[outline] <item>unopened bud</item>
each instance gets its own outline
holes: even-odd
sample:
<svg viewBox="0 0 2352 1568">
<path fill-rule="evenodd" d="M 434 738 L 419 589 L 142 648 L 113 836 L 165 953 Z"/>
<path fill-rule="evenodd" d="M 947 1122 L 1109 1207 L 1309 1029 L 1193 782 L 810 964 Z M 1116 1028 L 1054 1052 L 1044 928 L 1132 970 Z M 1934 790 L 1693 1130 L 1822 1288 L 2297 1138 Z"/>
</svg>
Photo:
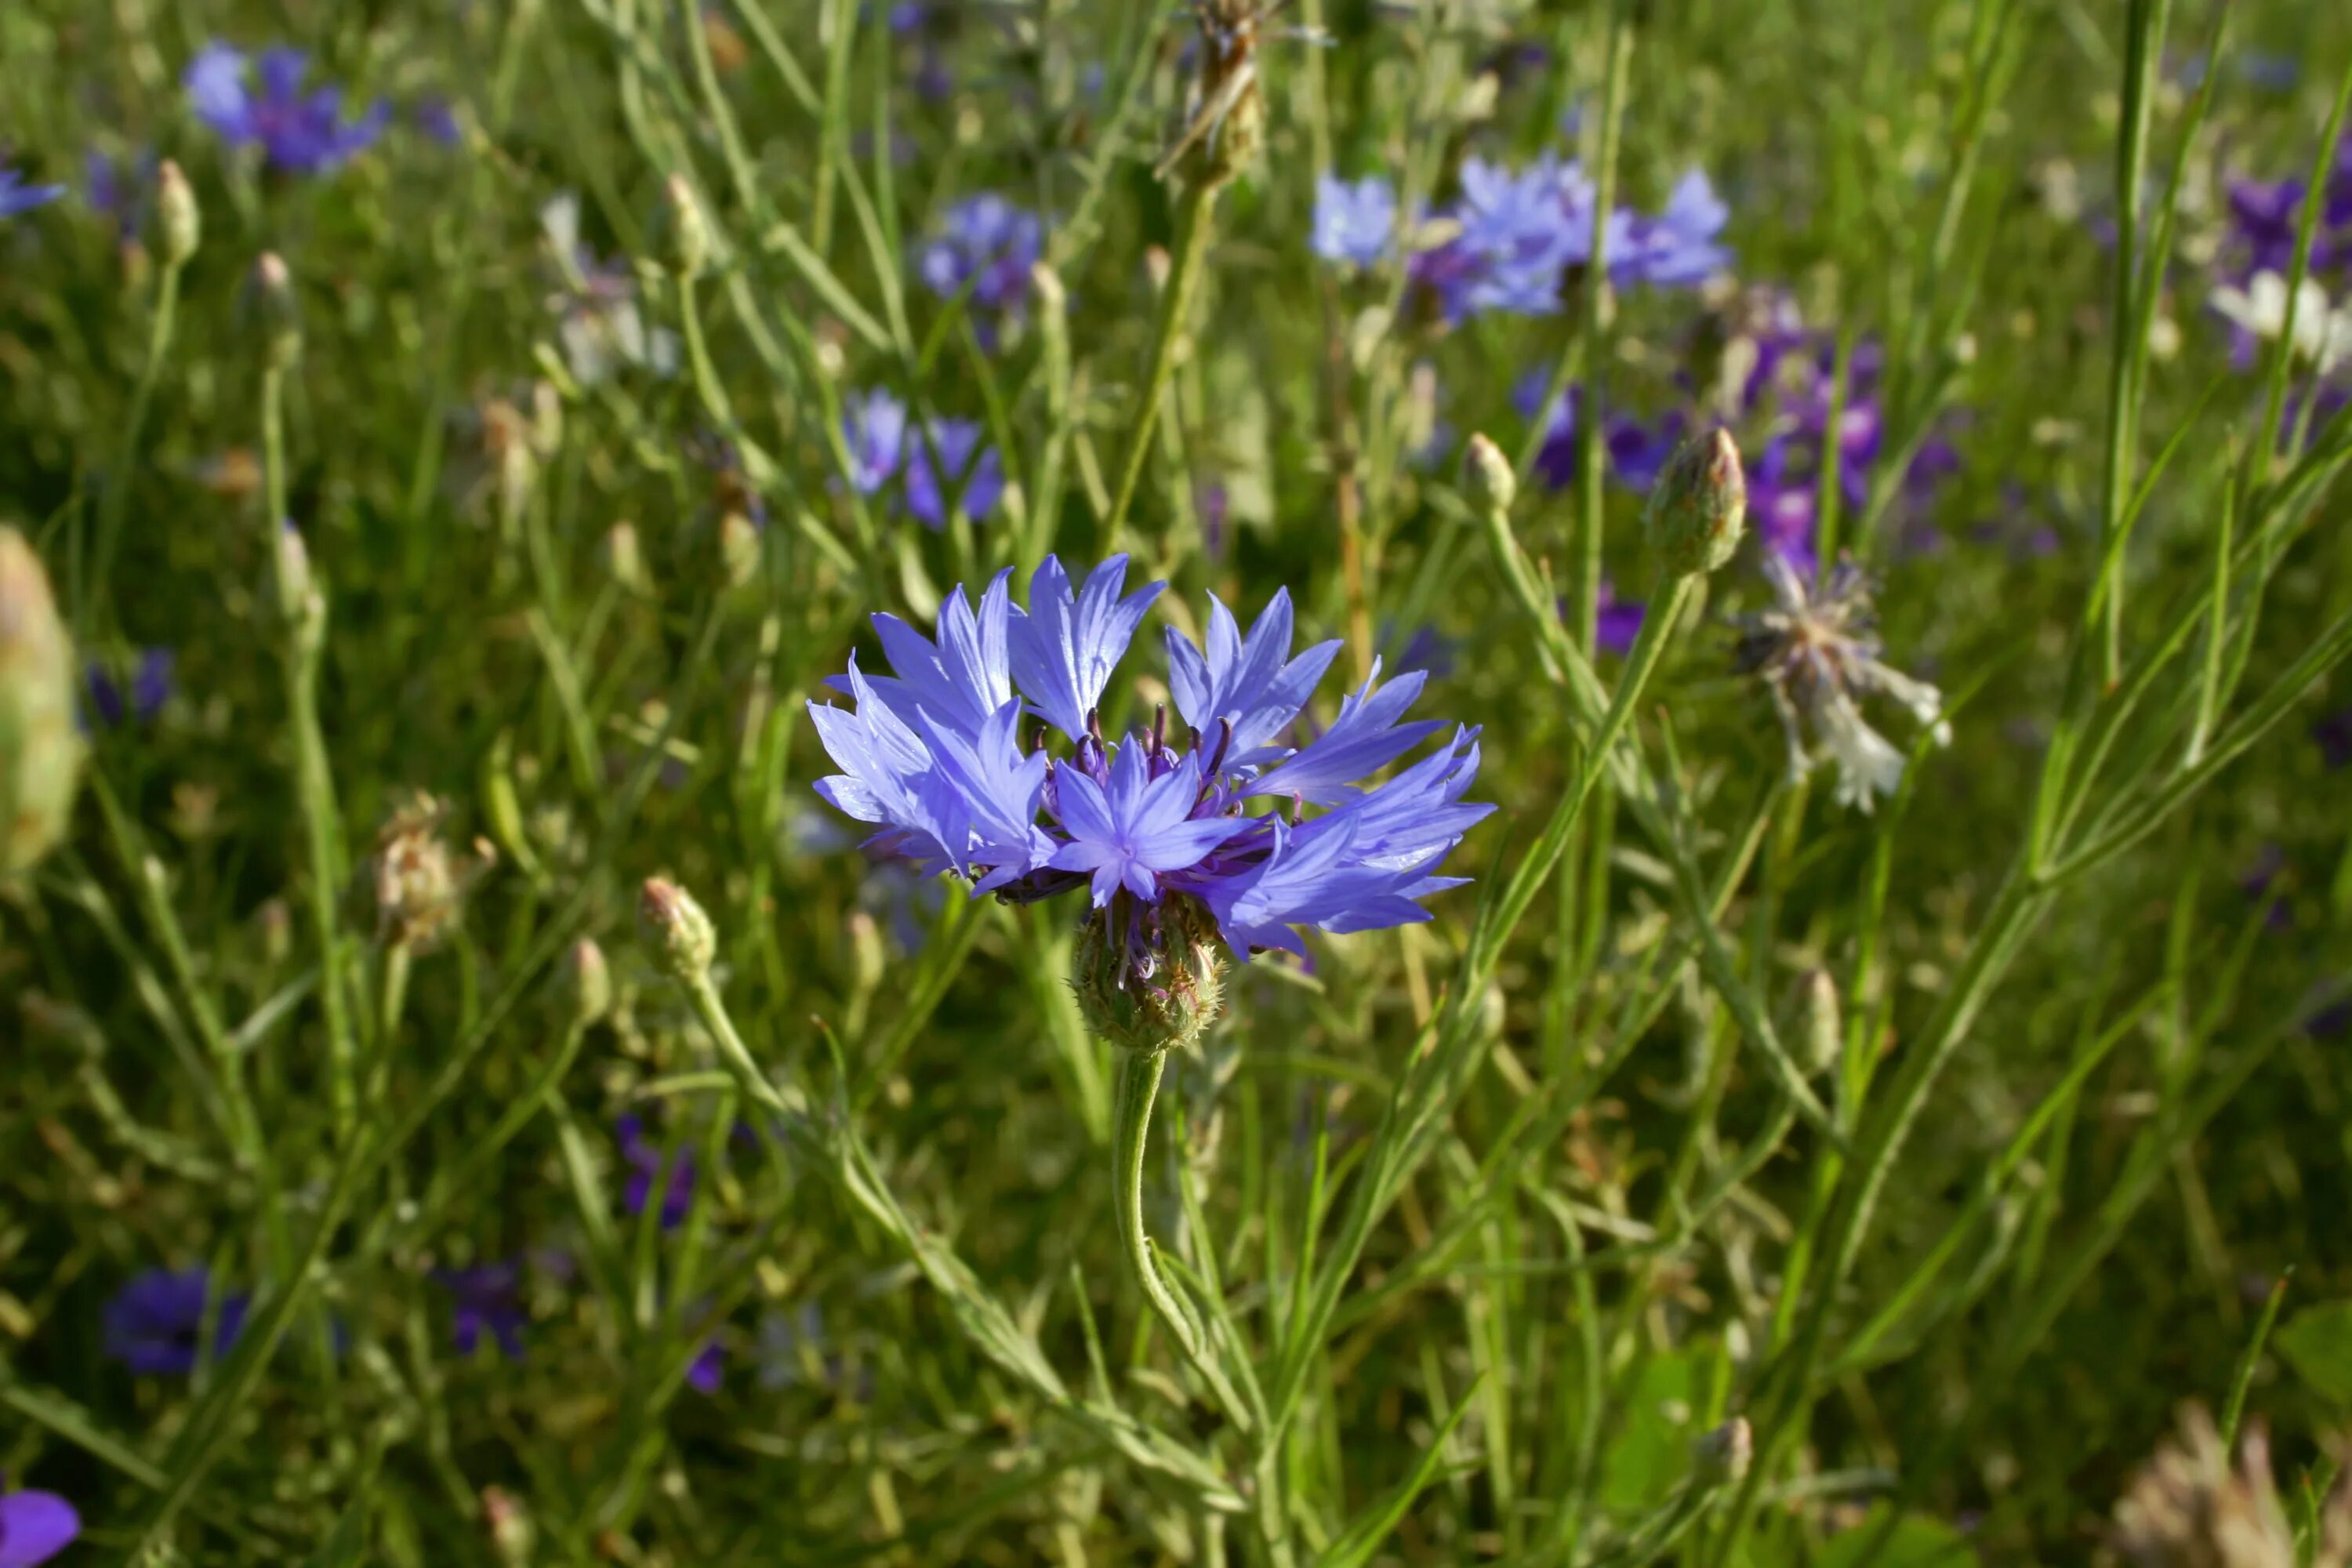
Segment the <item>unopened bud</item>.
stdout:
<svg viewBox="0 0 2352 1568">
<path fill-rule="evenodd" d="M 1066 305 L 1066 290 L 1057 271 L 1044 260 L 1032 263 L 1029 274 L 1032 287 L 1044 310 L 1049 314 L 1059 314 Z"/>
<path fill-rule="evenodd" d="M 762 542 L 758 527 L 741 512 L 730 510 L 719 520 L 718 547 L 723 582 L 730 587 L 740 587 L 749 583 L 758 571 Z"/>
<path fill-rule="evenodd" d="M 1752 1431 L 1746 1417 L 1735 1416 L 1693 1441 L 1693 1480 L 1696 1485 L 1711 1488 L 1738 1483 L 1745 1478 L 1752 1459 Z"/>
<path fill-rule="evenodd" d="M 1507 514 L 1516 500 L 1517 479 L 1510 461 L 1490 438 L 1475 432 L 1468 438 L 1462 467 L 1462 488 L 1474 509 L 1483 515 Z"/>
<path fill-rule="evenodd" d="M 613 1004 L 613 986 L 608 964 L 601 947 L 591 938 L 583 937 L 570 948 L 563 964 L 562 985 L 569 1004 L 572 1021 L 583 1029 L 607 1016 Z"/>
<path fill-rule="evenodd" d="M 716 955 L 717 935 L 709 918 L 688 891 L 666 879 L 654 878 L 643 883 L 638 910 L 639 938 L 660 971 L 667 976 L 689 986 L 705 980 Z"/>
<path fill-rule="evenodd" d="M 481 1515 L 498 1562 L 505 1568 L 525 1568 L 535 1560 L 536 1530 L 528 1506 L 513 1494 L 495 1485 L 484 1488 L 481 1496 Z"/>
<path fill-rule="evenodd" d="M 1729 562 L 1742 539 L 1747 502 L 1745 476 L 1737 447 L 1727 433 L 1718 427 L 1685 443 L 1674 453 L 1653 489 L 1644 522 L 1651 546 L 1666 575 L 1675 578 L 1713 572 Z"/>
<path fill-rule="evenodd" d="M 1833 1070 L 1843 1058 L 1843 1036 L 1839 998 L 1835 984 L 1826 970 L 1813 969 L 1801 978 L 1801 1034 L 1798 1043 L 1801 1065 L 1809 1076 L 1818 1076 Z"/>
<path fill-rule="evenodd" d="M 262 320 L 266 352 L 270 367 L 279 370 L 289 369 L 300 357 L 301 331 L 299 308 L 289 270 L 283 259 L 275 252 L 265 252 L 256 263 L 253 278 Z"/>
<path fill-rule="evenodd" d="M 879 924 L 869 911 L 856 909 L 848 915 L 846 922 L 852 958 L 851 971 L 854 991 L 857 995 L 869 996 L 879 988 L 887 973 L 887 957 Z"/>
<path fill-rule="evenodd" d="M 197 250 L 201 237 L 201 214 L 192 188 L 176 162 L 165 159 L 157 169 L 157 198 L 159 223 L 166 265 L 176 268 L 184 264 Z"/>
<path fill-rule="evenodd" d="M 709 263 L 710 249 L 709 229 L 690 184 L 680 174 L 671 174 L 666 183 L 665 194 L 668 216 L 669 266 L 681 279 L 690 280 L 701 274 Z"/>
<path fill-rule="evenodd" d="M 0 878 L 28 869 L 65 834 L 85 752 L 74 718 L 76 664 L 69 636 L 58 613 L 46 570 L 21 532 L 0 526 Z"/>
<path fill-rule="evenodd" d="M 282 522 L 276 538 L 271 568 L 271 601 L 281 622 L 290 626 L 299 623 L 316 589 L 303 536 L 290 519 Z"/>
<path fill-rule="evenodd" d="M 603 545 L 604 564 L 608 574 L 615 585 L 633 595 L 649 595 L 652 590 L 636 530 L 628 521 L 615 521 L 607 531 Z"/>
</svg>

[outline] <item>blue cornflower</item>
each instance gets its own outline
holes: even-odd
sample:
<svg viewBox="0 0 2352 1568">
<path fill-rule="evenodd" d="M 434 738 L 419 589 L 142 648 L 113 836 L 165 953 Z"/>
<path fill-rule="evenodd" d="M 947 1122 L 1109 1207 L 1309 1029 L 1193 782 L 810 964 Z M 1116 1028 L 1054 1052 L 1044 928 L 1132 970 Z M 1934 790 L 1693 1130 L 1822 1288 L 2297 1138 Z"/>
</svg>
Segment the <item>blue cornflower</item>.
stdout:
<svg viewBox="0 0 2352 1568">
<path fill-rule="evenodd" d="M 259 146 L 272 167 L 292 174 L 317 174 L 333 171 L 375 142 L 388 123 L 390 108 L 380 100 L 355 121 L 342 118 L 342 89 L 330 84 L 306 95 L 302 90 L 310 62 L 300 51 L 282 47 L 264 50 L 256 62 L 236 47 L 217 42 L 206 46 L 188 67 L 184 82 L 195 114 L 233 147 Z M 259 95 L 251 89 L 257 77 Z"/>
<path fill-rule="evenodd" d="M 1161 584 L 1126 595 L 1127 559 L 1108 559 L 1076 591 L 1059 561 L 1049 556 L 1032 578 L 1026 610 L 1011 605 L 1007 573 L 997 575 L 974 610 L 961 586 L 944 603 L 936 643 L 887 615 L 875 617 L 894 676 L 867 678 L 853 661 L 837 687 L 856 700 L 854 710 L 812 703 L 813 721 L 841 773 L 817 784 L 824 799 L 878 829 L 869 843 L 934 870 L 951 869 L 1010 900 L 1029 901 L 1087 886 L 1094 909 L 1088 948 L 1118 989 L 1166 1005 L 1213 928 L 1237 955 L 1259 947 L 1304 952 L 1295 927 L 1351 932 L 1427 920 L 1417 900 L 1454 884 L 1433 870 L 1488 806 L 1462 803 L 1477 768 L 1476 731 L 1464 729 L 1385 784 L 1365 781 L 1444 727 L 1403 719 L 1427 678 L 1415 671 L 1382 686 L 1377 667 L 1322 733 L 1297 747 L 1286 741 L 1339 646 L 1326 642 L 1293 656 L 1291 604 L 1278 593 L 1244 638 L 1230 611 L 1213 600 L 1206 651 L 1171 631 L 1169 688 L 1190 738 L 1175 742 L 1163 708 L 1147 733 L 1107 733 L 1103 694 Z M 1015 734 L 1024 714 L 1045 720 L 1066 744 L 1020 752 Z"/>
<path fill-rule="evenodd" d="M 1318 175 L 1310 244 L 1314 253 L 1324 260 L 1368 268 L 1379 263 L 1391 248 L 1397 215 L 1396 197 L 1389 180 L 1370 174 L 1351 183 L 1328 174 Z"/>
<path fill-rule="evenodd" d="M 24 183 L 24 176 L 15 170 L 0 165 L 0 219 L 12 217 L 55 201 L 64 194 L 66 188 L 62 184 L 29 185 Z"/>
<path fill-rule="evenodd" d="M 934 531 L 943 527 L 950 511 L 950 500 L 960 492 L 961 509 L 971 521 L 983 520 L 994 510 L 1003 493 L 1004 480 L 1002 458 L 994 446 L 982 446 L 982 429 L 977 422 L 943 417 L 930 423 L 916 439 L 908 442 L 903 481 L 908 510 Z"/>
<path fill-rule="evenodd" d="M 486 1331 L 508 1360 L 519 1360 L 522 1354 L 522 1331 L 529 1319 L 520 1296 L 520 1268 L 514 1263 L 492 1263 L 467 1268 L 433 1270 L 432 1278 L 449 1291 L 452 1300 L 452 1341 L 459 1355 L 472 1356 Z"/>
<path fill-rule="evenodd" d="M 979 324 L 985 342 L 992 334 L 995 322 L 984 317 L 1016 318 L 1025 304 L 1031 283 L 1031 269 L 1043 255 L 1044 220 L 996 193 L 983 193 L 956 202 L 947 209 L 935 231 L 916 247 L 915 268 L 926 286 L 941 298 L 951 298 L 970 286 L 971 308 L 984 315 Z"/>
<path fill-rule="evenodd" d="M 1546 154 L 1523 170 L 1511 170 L 1474 157 L 1460 171 L 1460 198 L 1442 216 L 1459 229 L 1454 238 L 1414 257 L 1413 276 L 1434 291 L 1449 321 L 1485 311 L 1546 315 L 1558 309 L 1565 270 L 1590 259 L 1598 219 L 1597 192 L 1578 163 Z M 1606 216 L 1610 254 L 1625 255 L 1633 219 L 1622 208 Z"/>
<path fill-rule="evenodd" d="M 667 1156 L 662 1147 L 647 1136 L 643 1120 L 635 1114 L 624 1114 L 615 1122 L 615 1133 L 622 1155 L 631 1173 L 624 1189 L 624 1207 L 631 1215 L 642 1213 L 653 1199 L 655 1182 L 662 1181 L 658 1219 L 663 1229 L 672 1229 L 683 1222 L 691 1207 L 698 1169 L 692 1150 L 681 1147 L 673 1157 Z"/>
<path fill-rule="evenodd" d="M 98 723 L 107 728 L 120 727 L 128 718 L 142 724 L 154 717 L 172 695 L 175 656 L 170 648 L 153 647 L 140 650 L 127 689 L 105 664 L 93 660 L 85 670 L 92 713 Z"/>
<path fill-rule="evenodd" d="M 68 1501 L 54 1493 L 28 1489 L 0 1495 L 0 1568 L 34 1568 L 52 1558 L 79 1537 L 80 1531 L 79 1514 Z"/>
<path fill-rule="evenodd" d="M 1635 218 L 1629 226 L 1624 247 L 1620 251 L 1612 235 L 1611 272 L 1620 282 L 1642 281 L 1664 288 L 1698 284 L 1729 266 L 1732 253 L 1716 241 L 1728 219 L 1728 210 L 1701 170 L 1686 173 L 1674 188 L 1664 209 L 1655 217 Z"/>
<path fill-rule="evenodd" d="M 898 470 L 904 450 L 908 419 L 905 405 L 887 389 L 877 388 L 848 399 L 844 408 L 844 436 L 849 457 L 848 484 L 860 495 L 870 496 L 879 492 Z"/>
<path fill-rule="evenodd" d="M 415 128 L 429 140 L 443 147 L 455 148 L 463 141 L 463 131 L 450 100 L 437 97 L 428 97 L 417 102 L 411 112 Z"/>
<path fill-rule="evenodd" d="M 107 1305 L 101 1318 L 106 1352 L 135 1373 L 149 1375 L 186 1375 L 197 1365 L 201 1332 L 209 1308 L 215 1319 L 215 1334 L 206 1357 L 216 1360 L 225 1355 L 241 1330 L 250 1301 L 243 1293 L 215 1294 L 209 1272 L 202 1267 L 175 1271 L 151 1268 L 135 1275 Z"/>
</svg>

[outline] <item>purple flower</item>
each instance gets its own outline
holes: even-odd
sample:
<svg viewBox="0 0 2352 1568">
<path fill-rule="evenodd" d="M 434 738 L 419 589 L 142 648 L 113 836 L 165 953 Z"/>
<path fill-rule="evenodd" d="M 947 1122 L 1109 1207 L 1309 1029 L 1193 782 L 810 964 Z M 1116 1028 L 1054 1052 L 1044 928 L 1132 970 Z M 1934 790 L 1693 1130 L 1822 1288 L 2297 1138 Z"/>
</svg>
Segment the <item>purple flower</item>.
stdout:
<svg viewBox="0 0 2352 1568">
<path fill-rule="evenodd" d="M 869 497 L 880 491 L 898 470 L 904 448 L 908 420 L 905 405 L 886 389 L 877 388 L 861 395 L 853 395 L 844 406 L 844 435 L 850 459 L 849 485 L 857 494 Z"/>
<path fill-rule="evenodd" d="M 1622 656 L 1630 652 L 1644 622 L 1646 608 L 1640 601 L 1619 601 L 1612 584 L 1605 577 L 1599 585 L 1597 596 L 1596 640 L 1601 650 Z"/>
<path fill-rule="evenodd" d="M 1004 317 L 1016 317 L 1025 304 L 1031 283 L 1030 271 L 1043 254 L 1044 225 L 1040 217 L 994 193 L 982 193 L 955 203 L 947 209 L 935 231 L 918 247 L 914 259 L 917 271 L 927 287 L 942 299 L 952 298 L 969 287 L 973 308 Z"/>
<path fill-rule="evenodd" d="M 656 1179 L 662 1181 L 659 1224 L 663 1229 L 673 1229 L 684 1221 L 692 1205 L 697 1173 L 693 1151 L 681 1147 L 673 1157 L 666 1156 L 663 1148 L 647 1136 L 642 1119 L 632 1113 L 618 1118 L 614 1130 L 623 1158 L 632 1171 L 624 1190 L 624 1207 L 631 1215 L 644 1212 L 652 1197 Z"/>
<path fill-rule="evenodd" d="M 687 1373 L 687 1381 L 691 1387 L 707 1395 L 717 1394 L 722 1384 L 725 1361 L 724 1349 L 716 1338 L 704 1341 Z"/>
<path fill-rule="evenodd" d="M 138 231 L 154 179 L 155 157 L 150 151 L 117 159 L 93 147 L 85 155 L 87 199 L 93 211 L 115 218 L 122 240 L 131 240 Z"/>
<path fill-rule="evenodd" d="M 106 1352 L 135 1373 L 145 1375 L 184 1375 L 193 1372 L 199 1359 L 200 1336 L 208 1310 L 215 1315 L 215 1329 L 206 1359 L 218 1359 L 226 1353 L 241 1329 L 250 1300 L 244 1293 L 215 1295 L 209 1272 L 201 1267 L 177 1271 L 149 1269 L 135 1275 L 107 1305 L 101 1318 Z"/>
<path fill-rule="evenodd" d="M 949 518 L 950 498 L 959 496 L 962 511 L 973 521 L 982 521 L 994 511 L 1004 488 L 1002 460 L 994 446 L 982 447 L 982 432 L 977 422 L 949 418 L 933 421 L 909 447 L 904 477 L 905 501 L 915 517 L 935 531 L 942 528 Z"/>
<path fill-rule="evenodd" d="M 1612 415 L 1605 420 L 1602 440 L 1605 471 L 1635 492 L 1647 492 L 1680 440 L 1685 423 L 1680 412 L 1670 412 L 1653 426 L 1627 415 Z M 1534 462 L 1534 471 L 1550 490 L 1565 489 L 1576 481 L 1578 452 L 1576 434 L 1580 389 L 1570 386 L 1552 408 Z M 1531 415 L 1544 392 L 1541 373 L 1531 373 L 1515 389 L 1514 401 L 1523 414 Z"/>
<path fill-rule="evenodd" d="M 452 1340 L 459 1355 L 472 1356 L 487 1331 L 507 1360 L 519 1360 L 522 1354 L 522 1331 L 528 1321 L 520 1295 L 520 1269 L 514 1263 L 495 1263 L 460 1269 L 435 1269 L 431 1277 L 449 1291 L 452 1300 Z"/>
<path fill-rule="evenodd" d="M 2320 749 L 2324 765 L 2332 772 L 2352 764 L 2352 706 L 2324 716 L 2313 724 L 2311 737 Z"/>
<path fill-rule="evenodd" d="M 1108 925 L 1126 929 L 1129 976 L 1150 979 L 1169 905 L 1206 910 L 1237 954 L 1265 946 L 1304 952 L 1294 927 L 1351 932 L 1428 919 L 1417 900 L 1456 884 L 1434 868 L 1489 807 L 1461 803 L 1477 769 L 1476 732 L 1465 730 L 1383 784 L 1362 782 L 1445 727 L 1403 718 L 1426 679 L 1416 671 L 1381 687 L 1377 668 L 1323 731 L 1302 745 L 1285 742 L 1339 645 L 1323 643 L 1293 656 L 1290 601 L 1279 593 L 1244 638 L 1230 611 L 1213 602 L 1206 651 L 1171 633 L 1169 687 L 1190 742 L 1172 744 L 1164 710 L 1147 734 L 1106 735 L 1102 693 L 1160 584 L 1125 595 L 1126 558 L 1106 561 L 1076 593 L 1058 560 L 1049 557 L 1033 577 L 1026 611 L 1010 605 L 1006 573 L 991 583 L 976 614 L 960 587 L 944 605 L 937 644 L 887 615 L 875 619 L 895 675 L 868 679 L 856 666 L 835 686 L 856 700 L 854 710 L 811 704 L 821 739 L 842 772 L 816 786 L 825 800 L 878 829 L 868 843 L 1024 902 L 1087 886 Z M 1019 750 L 1016 731 L 1025 710 L 1060 730 L 1067 748 Z M 1248 801 L 1289 801 L 1293 818 L 1251 813 Z"/>
<path fill-rule="evenodd" d="M 45 1491 L 30 1489 L 0 1495 L 0 1568 L 33 1568 L 57 1555 L 80 1534 L 80 1519 L 75 1508 L 62 1497 Z"/>
<path fill-rule="evenodd" d="M 31 185 L 24 184 L 24 177 L 17 171 L 0 165 L 0 219 L 12 217 L 55 201 L 64 194 L 66 188 L 62 184 Z"/>
<path fill-rule="evenodd" d="M 462 140 L 462 130 L 453 107 L 446 99 L 432 97 L 419 101 L 412 110 L 412 119 L 418 132 L 438 145 L 448 148 L 457 147 Z"/>
<path fill-rule="evenodd" d="M 1580 214 L 1571 214 L 1571 195 L 1587 190 L 1577 169 L 1547 155 L 1523 171 L 1513 171 L 1475 157 L 1466 160 L 1460 172 L 1460 198 L 1443 215 L 1459 226 L 1459 234 L 1443 245 L 1414 256 L 1412 277 L 1435 293 L 1449 322 L 1484 312 L 1548 315 L 1558 308 L 1562 276 L 1569 264 L 1591 254 L 1591 209 L 1589 194 Z"/>
<path fill-rule="evenodd" d="M 1691 287 L 1728 268 L 1732 254 L 1716 241 L 1728 219 L 1728 212 L 1703 172 L 1693 170 L 1685 174 L 1674 188 L 1664 209 L 1654 217 L 1633 219 L 1622 253 L 1612 239 L 1610 271 L 1619 282 L 1643 281 L 1660 287 Z"/>
<path fill-rule="evenodd" d="M 1772 438 L 1759 460 L 1748 468 L 1748 514 L 1765 547 L 1790 563 L 1800 577 L 1815 576 L 1818 565 L 1814 549 L 1817 517 L 1817 485 L 1810 473 L 1800 472 L 1793 456 L 1799 448 L 1796 438 L 1786 435 Z"/>
<path fill-rule="evenodd" d="M 215 42 L 205 47 L 189 66 L 183 80 L 195 114 L 233 147 L 260 146 L 269 165 L 283 172 L 308 174 L 332 172 L 375 142 L 389 121 L 389 107 L 379 100 L 357 120 L 343 120 L 341 89 L 330 85 L 305 95 L 301 89 L 310 66 L 302 52 L 283 47 L 263 50 L 257 63 L 234 47 Z M 259 95 L 251 90 L 257 78 Z"/>
<path fill-rule="evenodd" d="M 1382 259 L 1391 246 L 1397 214 L 1396 197 L 1388 179 L 1371 174 L 1351 183 L 1327 174 L 1318 175 L 1310 245 L 1314 254 L 1327 261 L 1370 268 Z"/>
<path fill-rule="evenodd" d="M 152 647 L 139 651 L 127 691 L 104 663 L 93 660 L 87 666 L 86 676 L 91 709 L 99 723 L 105 728 L 118 728 L 129 718 L 142 724 L 153 719 L 172 694 L 175 655 L 169 648 Z"/>
</svg>

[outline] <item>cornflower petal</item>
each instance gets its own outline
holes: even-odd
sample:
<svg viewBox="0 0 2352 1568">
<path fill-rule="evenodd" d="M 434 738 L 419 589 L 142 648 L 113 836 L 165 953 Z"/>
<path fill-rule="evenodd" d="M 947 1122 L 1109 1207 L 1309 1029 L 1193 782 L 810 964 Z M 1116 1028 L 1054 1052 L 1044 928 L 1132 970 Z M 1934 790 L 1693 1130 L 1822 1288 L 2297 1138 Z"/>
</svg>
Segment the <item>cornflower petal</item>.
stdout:
<svg viewBox="0 0 2352 1568">
<path fill-rule="evenodd" d="M 1027 612 L 1013 608 L 1009 633 L 1012 674 L 1023 694 L 1036 710 L 1073 740 L 1084 735 L 1114 668 L 1126 651 L 1149 606 L 1166 584 L 1156 582 L 1121 598 L 1129 558 L 1123 553 L 1108 558 L 1090 575 L 1074 599 L 1068 576 L 1057 558 L 1048 555 L 1033 575 Z"/>
</svg>

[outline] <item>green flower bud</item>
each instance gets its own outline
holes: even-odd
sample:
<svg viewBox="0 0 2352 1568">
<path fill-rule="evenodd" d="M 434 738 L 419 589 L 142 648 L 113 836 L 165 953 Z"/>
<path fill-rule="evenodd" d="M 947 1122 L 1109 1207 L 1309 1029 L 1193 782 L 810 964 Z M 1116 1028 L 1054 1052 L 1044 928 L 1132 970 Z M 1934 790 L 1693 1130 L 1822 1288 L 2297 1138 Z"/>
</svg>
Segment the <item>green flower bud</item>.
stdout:
<svg viewBox="0 0 2352 1568">
<path fill-rule="evenodd" d="M 1742 539 L 1747 502 L 1745 477 L 1737 446 L 1727 432 L 1717 428 L 1683 444 L 1671 458 L 1653 489 L 1645 515 L 1645 528 L 1651 547 L 1669 578 L 1715 572 L 1729 562 Z"/>
<path fill-rule="evenodd" d="M 615 521 L 608 530 L 603 543 L 604 564 L 610 578 L 616 586 L 632 595 L 650 596 L 652 586 L 644 559 L 638 534 L 631 521 Z"/>
<path fill-rule="evenodd" d="M 744 586 L 757 574 L 762 547 L 760 531 L 751 520 L 739 511 L 730 510 L 719 519 L 718 545 L 722 581 L 730 588 Z"/>
<path fill-rule="evenodd" d="M 1798 1042 L 1800 1064 L 1810 1076 L 1818 1076 L 1836 1069 L 1843 1056 L 1843 1034 L 1839 998 L 1834 981 L 1825 970 L 1813 969 L 1800 979 L 1801 1031 Z"/>
<path fill-rule="evenodd" d="M 1222 959 L 1214 944 L 1211 921 L 1196 901 L 1178 894 L 1160 906 L 1140 907 L 1123 890 L 1106 910 L 1095 911 L 1081 929 L 1075 953 L 1073 984 L 1082 1017 L 1095 1034 L 1116 1047 L 1146 1053 L 1194 1046 L 1223 1011 Z"/>
<path fill-rule="evenodd" d="M 84 752 L 74 719 L 76 661 L 68 634 L 58 616 L 45 569 L 25 538 L 13 528 L 0 527 L 0 878 L 27 870 L 63 836 L 68 824 Z"/>
<path fill-rule="evenodd" d="M 1752 1432 L 1747 1418 L 1735 1416 L 1693 1441 L 1693 1480 L 1696 1485 L 1709 1488 L 1736 1484 L 1744 1479 L 1752 1460 Z"/>
<path fill-rule="evenodd" d="M 184 265 L 195 252 L 201 240 L 201 214 L 192 188 L 176 162 L 165 159 L 157 169 L 157 196 L 159 223 L 166 265 L 175 268 Z"/>
<path fill-rule="evenodd" d="M 1482 515 L 1507 514 L 1516 500 L 1517 480 L 1511 462 L 1493 441 L 1482 434 L 1472 434 L 1466 445 L 1461 472 L 1461 487 L 1473 508 Z"/>
<path fill-rule="evenodd" d="M 566 998 L 572 1021 L 583 1029 L 604 1018 L 611 1010 L 614 994 L 608 964 L 601 947 L 592 938 L 583 937 L 570 948 L 563 963 L 561 984 Z"/>
<path fill-rule="evenodd" d="M 695 985 L 706 979 L 716 955 L 717 935 L 709 918 L 689 893 L 674 882 L 656 877 L 643 883 L 638 910 L 639 939 L 661 973 L 683 984 Z"/>
<path fill-rule="evenodd" d="M 257 260 L 253 272 L 254 285 L 262 317 L 267 359 L 270 367 L 281 371 L 290 368 L 299 358 L 302 340 L 299 306 L 288 268 L 282 258 L 274 252 L 265 252 Z"/>
<path fill-rule="evenodd" d="M 709 260 L 711 242 L 709 227 L 690 184 L 680 174 L 671 174 L 664 184 L 668 217 L 668 262 L 673 272 L 681 279 L 689 281 L 702 274 Z"/>
</svg>

